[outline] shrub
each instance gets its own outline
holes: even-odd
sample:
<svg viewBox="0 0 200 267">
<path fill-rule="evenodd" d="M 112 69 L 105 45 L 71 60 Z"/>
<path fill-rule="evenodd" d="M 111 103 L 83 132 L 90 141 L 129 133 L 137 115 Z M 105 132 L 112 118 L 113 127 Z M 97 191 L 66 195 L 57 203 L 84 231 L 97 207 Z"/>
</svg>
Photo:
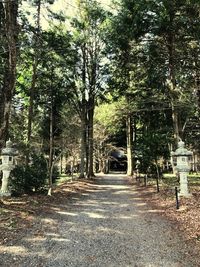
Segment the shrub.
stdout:
<svg viewBox="0 0 200 267">
<path fill-rule="evenodd" d="M 39 155 L 34 154 L 33 156 L 32 154 L 32 161 L 30 165 L 26 166 L 16 166 L 14 170 L 12 171 L 11 175 L 10 184 L 13 192 L 19 194 L 25 193 L 29 193 L 34 191 L 38 191 L 42 189 L 45 186 L 47 178 L 47 166 L 46 161 L 42 155 L 37 156 Z"/>
</svg>

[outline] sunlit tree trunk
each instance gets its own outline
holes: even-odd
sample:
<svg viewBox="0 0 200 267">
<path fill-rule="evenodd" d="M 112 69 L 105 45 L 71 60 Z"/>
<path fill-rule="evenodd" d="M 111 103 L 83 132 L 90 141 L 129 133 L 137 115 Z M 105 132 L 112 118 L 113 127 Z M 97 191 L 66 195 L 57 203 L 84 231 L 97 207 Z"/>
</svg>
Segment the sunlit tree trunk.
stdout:
<svg viewBox="0 0 200 267">
<path fill-rule="evenodd" d="M 53 183 L 52 181 L 53 171 L 53 150 L 54 146 L 53 129 L 53 95 L 51 94 L 50 114 L 49 135 L 49 155 L 48 172 L 48 178 L 49 182 L 48 187 L 48 195 L 51 195 L 52 191 L 52 187 Z"/>
<path fill-rule="evenodd" d="M 133 128 L 131 115 L 128 115 L 126 119 L 126 124 L 127 140 L 127 175 L 132 176 L 133 174 Z"/>
<path fill-rule="evenodd" d="M 88 178 L 90 178 L 94 177 L 94 140 L 93 136 L 94 126 L 94 98 L 92 97 L 93 98 L 89 99 L 88 118 L 88 124 L 89 128 L 88 131 L 88 135 L 89 153 L 89 158 L 88 175 L 87 173 Z"/>
</svg>

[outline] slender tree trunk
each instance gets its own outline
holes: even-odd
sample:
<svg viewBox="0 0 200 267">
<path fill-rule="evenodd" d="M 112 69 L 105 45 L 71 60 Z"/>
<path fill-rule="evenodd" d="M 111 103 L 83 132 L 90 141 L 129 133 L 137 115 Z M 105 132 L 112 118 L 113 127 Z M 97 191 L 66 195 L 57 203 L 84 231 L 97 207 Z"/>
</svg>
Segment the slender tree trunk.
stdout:
<svg viewBox="0 0 200 267">
<path fill-rule="evenodd" d="M 49 159 L 48 170 L 49 178 L 48 176 L 49 182 L 48 195 L 51 195 L 52 191 L 53 183 L 52 179 L 53 173 L 53 159 L 54 141 L 54 135 L 53 131 L 54 125 L 54 112 L 53 107 L 54 107 L 53 90 L 53 82 L 51 82 L 51 86 L 50 91 L 51 89 L 50 104 L 50 109 L 49 126 Z"/>
<path fill-rule="evenodd" d="M 7 135 L 9 122 L 12 99 L 14 91 L 16 79 L 16 74 L 17 54 L 17 50 L 16 46 L 18 37 L 18 27 L 17 23 L 18 9 L 18 0 L 15 1 L 9 0 L 3 1 L 4 15 L 4 25 L 7 47 L 8 51 L 3 84 L 1 101 L 0 105 L 2 109 L 2 116 L 0 128 L 0 149 L 6 141 Z"/>
<path fill-rule="evenodd" d="M 169 13 L 171 28 L 168 33 L 167 40 L 167 44 L 169 59 L 169 85 L 168 83 L 169 88 L 169 92 L 171 100 L 172 116 L 173 125 L 174 133 L 174 137 L 176 144 L 176 146 L 180 138 L 179 132 L 179 128 L 178 111 L 176 107 L 177 97 L 175 91 L 176 87 L 175 70 L 175 34 L 173 26 L 174 24 L 175 13 L 173 5 L 170 8 Z"/>
<path fill-rule="evenodd" d="M 197 101 L 198 111 L 200 115 L 200 67 L 198 62 L 196 62 L 194 63 L 196 71 L 195 76 L 195 85 L 196 91 Z"/>
<path fill-rule="evenodd" d="M 197 94 L 198 108 L 200 114 L 200 78 L 198 78 L 197 83 Z"/>
<path fill-rule="evenodd" d="M 49 139 L 49 159 L 48 168 L 49 172 L 48 170 L 49 176 L 49 186 L 48 195 L 51 195 L 52 189 L 52 184 L 53 186 L 52 179 L 52 174 L 53 158 L 53 145 L 54 147 L 53 142 L 54 144 L 53 135 L 53 102 L 51 102 L 50 115 L 50 119 L 49 134 L 50 134 Z M 53 99 L 50 100 L 53 101 Z"/>
<path fill-rule="evenodd" d="M 8 50 L 6 45 L 5 34 L 5 17 L 4 6 L 2 2 L 0 2 L 0 37 L 2 48 L 6 51 Z M 5 86 L 0 85 L 0 128 L 1 128 L 4 122 L 4 104 L 5 106 L 4 96 Z M 2 59 L 1 66 L 4 71 L 5 75 L 6 74 L 8 69 L 9 63 L 9 52 L 5 52 L 4 55 L 4 57 Z M 1 148 L 4 142 L 3 140 L 1 140 L 0 147 Z"/>
<path fill-rule="evenodd" d="M 177 108 L 175 106 L 173 102 L 173 99 L 171 103 L 172 113 L 173 126 L 174 130 L 174 138 L 177 145 L 180 139 L 179 127 L 178 114 Z"/>
<path fill-rule="evenodd" d="M 84 114 L 81 118 L 81 153 L 80 157 L 81 155 L 80 169 L 80 173 L 79 178 L 84 178 L 85 176 L 85 163 L 86 147 L 86 128 L 85 121 L 85 117 Z"/>
<path fill-rule="evenodd" d="M 131 115 L 128 115 L 126 121 L 127 143 L 127 175 L 132 176 L 133 174 L 133 129 Z"/>
<path fill-rule="evenodd" d="M 26 165 L 30 164 L 29 163 L 30 153 L 30 149 L 31 139 L 32 131 L 33 113 L 33 109 L 34 99 L 35 91 L 36 77 L 37 67 L 37 63 L 35 60 L 33 67 L 32 81 L 30 91 L 29 105 L 28 114 L 28 121 L 27 138 L 27 146 L 26 161 Z"/>
<path fill-rule="evenodd" d="M 81 122 L 81 142 L 80 157 L 81 161 L 80 166 L 80 173 L 79 178 L 84 178 L 85 176 L 85 172 L 87 175 L 88 171 L 89 158 L 88 153 L 88 123 L 87 112 L 86 101 L 83 101 L 82 105 L 81 110 L 82 111 L 80 116 Z"/>
<path fill-rule="evenodd" d="M 105 161 L 105 173 L 108 174 L 109 172 L 109 160 L 107 158 Z"/>
<path fill-rule="evenodd" d="M 36 76 L 37 67 L 37 63 L 35 60 L 33 67 L 32 81 L 30 91 L 29 105 L 28 118 L 28 123 L 27 140 L 28 145 L 30 142 L 32 130 L 33 111 L 33 104 L 35 92 Z"/>
<path fill-rule="evenodd" d="M 88 165 L 87 146 L 87 108 L 86 95 L 85 97 L 86 91 L 86 44 L 84 43 L 81 48 L 82 54 L 82 59 L 83 63 L 82 68 L 82 77 L 83 88 L 81 92 L 82 96 L 82 101 L 80 105 L 80 109 L 81 129 L 81 151 L 80 155 L 81 159 L 80 168 L 80 173 L 79 178 L 84 178 L 85 176 L 85 170 L 87 173 Z"/>
<path fill-rule="evenodd" d="M 63 151 L 61 151 L 60 164 L 60 174 L 64 173 L 63 172 Z"/>
<path fill-rule="evenodd" d="M 88 125 L 89 127 L 88 132 L 89 156 L 88 176 L 88 178 L 90 178 L 94 177 L 94 140 L 93 136 L 94 126 L 94 98 L 92 97 L 93 98 L 89 99 L 88 119 Z"/>
<path fill-rule="evenodd" d="M 86 117 L 85 124 L 86 124 L 85 131 L 85 153 L 86 151 L 85 155 L 86 157 L 85 168 L 86 176 L 88 175 L 89 169 L 89 126 L 88 113 L 86 113 Z"/>
<path fill-rule="evenodd" d="M 31 138 L 32 130 L 33 114 L 35 93 L 35 88 L 37 77 L 37 72 L 39 56 L 39 49 L 40 51 L 39 44 L 40 25 L 41 6 L 41 0 L 38 0 L 37 13 L 37 30 L 35 36 L 35 52 L 33 66 L 32 80 L 30 90 L 29 106 L 28 115 L 28 122 L 27 141 L 27 148 L 26 163 L 28 166 L 30 154 L 30 150 Z"/>
</svg>

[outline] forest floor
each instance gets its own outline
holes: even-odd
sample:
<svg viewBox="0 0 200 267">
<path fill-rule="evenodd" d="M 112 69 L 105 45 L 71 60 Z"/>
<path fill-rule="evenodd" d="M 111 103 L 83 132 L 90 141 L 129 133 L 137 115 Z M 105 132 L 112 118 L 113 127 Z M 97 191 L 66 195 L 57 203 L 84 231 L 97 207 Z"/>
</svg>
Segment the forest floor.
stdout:
<svg viewBox="0 0 200 267">
<path fill-rule="evenodd" d="M 199 255 L 200 249 L 200 191 L 193 191 L 192 198 L 180 200 L 180 209 L 176 210 L 175 200 L 171 191 L 163 190 L 159 193 L 155 193 L 155 187 L 151 186 L 146 187 L 137 185 L 133 180 L 115 175 L 116 176 L 97 177 L 94 181 L 80 180 L 58 186 L 51 197 L 43 195 L 38 195 L 4 198 L 0 203 L 0 231 L 1 235 L 0 244 L 0 266 L 4 267 L 51 266 L 65 266 L 82 267 L 86 266 L 115 267 L 121 266 L 150 267 L 166 267 L 170 266 L 183 267 L 200 267 Z"/>
<path fill-rule="evenodd" d="M 194 186 L 190 186 L 190 192 L 191 196 L 187 198 L 178 197 L 178 201 L 179 205 L 179 209 L 176 208 L 176 204 L 175 189 L 164 186 L 164 188 L 160 187 L 160 191 L 161 192 L 157 193 L 157 189 L 155 185 L 146 185 L 148 186 L 141 185 L 130 179 L 130 182 L 137 185 L 137 189 L 140 193 L 143 198 L 149 205 L 157 210 L 157 213 L 166 218 L 174 224 L 174 227 L 178 229 L 183 232 L 186 239 L 193 242 L 200 248 L 200 185 Z"/>
</svg>

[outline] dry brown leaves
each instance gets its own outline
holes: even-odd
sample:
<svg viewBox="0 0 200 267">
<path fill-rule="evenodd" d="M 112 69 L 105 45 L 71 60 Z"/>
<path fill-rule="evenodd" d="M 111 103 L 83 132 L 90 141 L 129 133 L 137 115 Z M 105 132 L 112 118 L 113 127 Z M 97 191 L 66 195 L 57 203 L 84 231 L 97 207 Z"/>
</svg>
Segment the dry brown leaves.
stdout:
<svg viewBox="0 0 200 267">
<path fill-rule="evenodd" d="M 156 193 L 156 188 L 153 186 L 148 186 L 146 187 L 137 185 L 137 189 L 148 204 L 152 207 L 157 210 L 158 213 L 165 217 L 173 223 L 174 227 L 178 229 L 183 233 L 186 240 L 190 242 L 191 241 L 197 245 L 200 249 L 200 188 L 196 187 L 190 188 L 191 197 L 187 198 L 179 198 L 179 209 L 176 209 L 175 190 L 170 190 L 165 188 L 165 189 L 161 188 L 159 193 Z"/>
<path fill-rule="evenodd" d="M 24 195 L 20 197 L 12 197 L 6 198 L 0 201 L 0 230 L 1 234 L 0 245 L 10 242 L 16 238 L 20 238 L 20 235 L 32 228 L 36 222 L 38 214 L 48 214 L 55 209 L 52 208 L 75 195 L 83 193 L 85 191 L 89 192 L 98 189 L 98 185 L 95 185 L 92 181 L 84 180 L 77 180 L 77 181 L 60 185 L 60 186 L 55 189 L 51 197 L 46 195 Z M 165 189 L 161 189 L 160 193 L 156 193 L 155 187 L 151 186 L 143 187 L 145 186 L 137 186 L 137 191 L 139 192 L 140 196 L 144 198 L 148 205 L 154 208 L 157 212 L 171 221 L 176 228 L 184 232 L 186 240 L 194 242 L 200 249 L 200 188 L 191 188 L 192 197 L 186 199 L 182 198 L 180 201 L 180 209 L 176 210 L 175 195 L 172 190 Z"/>
<path fill-rule="evenodd" d="M 74 181 L 74 182 L 63 184 L 57 187 L 53 192 L 52 196 L 43 195 L 41 194 L 25 195 L 18 197 L 7 197 L 0 200 L 0 232 L 1 234 L 0 245 L 10 242 L 17 238 L 20 238 L 20 236 L 34 226 L 38 215 L 53 212 L 53 206 L 58 205 L 68 199 L 72 196 L 76 194 L 80 194 L 85 191 L 94 190 L 98 188 L 90 181 L 81 179 L 83 180 Z"/>
</svg>

